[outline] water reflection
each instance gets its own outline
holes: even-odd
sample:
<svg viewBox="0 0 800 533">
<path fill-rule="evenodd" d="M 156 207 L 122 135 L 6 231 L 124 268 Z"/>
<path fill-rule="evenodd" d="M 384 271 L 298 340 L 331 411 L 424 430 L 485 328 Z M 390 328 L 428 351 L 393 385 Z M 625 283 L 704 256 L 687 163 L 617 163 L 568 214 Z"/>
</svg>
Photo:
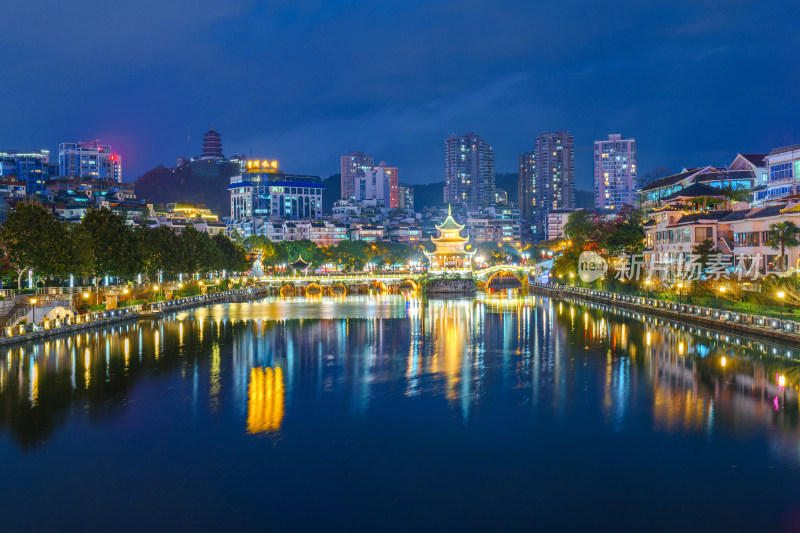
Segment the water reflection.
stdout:
<svg viewBox="0 0 800 533">
<path fill-rule="evenodd" d="M 280 428 L 284 413 L 284 381 L 282 369 L 278 367 L 273 370 L 272 368 L 255 368 L 251 369 L 248 397 L 247 431 L 252 434 L 275 431 Z"/>
<path fill-rule="evenodd" d="M 197 418 L 206 414 L 234 420 L 244 433 L 277 435 L 321 405 L 333 410 L 331 416 L 354 419 L 392 403 L 434 399 L 467 423 L 484 411 L 499 408 L 544 411 L 566 420 L 587 409 L 616 431 L 642 424 L 655 431 L 710 434 L 720 432 L 770 434 L 777 448 L 797 452 L 800 372 L 792 349 L 590 305 L 531 297 L 424 301 L 395 296 L 300 299 L 269 299 L 254 303 L 222 305 L 177 314 L 158 321 L 143 321 L 9 349 L 0 356 L 0 421 L 25 449 L 44 441 L 82 406 L 99 417 L 116 417 L 140 384 L 166 379 L 189 398 L 187 410 Z"/>
</svg>

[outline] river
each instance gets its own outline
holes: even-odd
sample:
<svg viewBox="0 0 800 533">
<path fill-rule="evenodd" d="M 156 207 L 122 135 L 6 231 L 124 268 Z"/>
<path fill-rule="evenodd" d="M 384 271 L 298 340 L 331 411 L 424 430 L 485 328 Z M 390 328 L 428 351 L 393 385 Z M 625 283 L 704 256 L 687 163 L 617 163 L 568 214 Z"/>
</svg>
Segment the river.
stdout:
<svg viewBox="0 0 800 533">
<path fill-rule="evenodd" d="M 399 295 L 274 299 L 214 306 L 10 348 L 0 353 L 0 508 L 6 530 L 344 530 L 709 530 L 790 530 L 800 528 L 800 365 L 800 350 L 578 302 L 537 297 L 483 297 L 465 300 L 421 300 Z"/>
</svg>

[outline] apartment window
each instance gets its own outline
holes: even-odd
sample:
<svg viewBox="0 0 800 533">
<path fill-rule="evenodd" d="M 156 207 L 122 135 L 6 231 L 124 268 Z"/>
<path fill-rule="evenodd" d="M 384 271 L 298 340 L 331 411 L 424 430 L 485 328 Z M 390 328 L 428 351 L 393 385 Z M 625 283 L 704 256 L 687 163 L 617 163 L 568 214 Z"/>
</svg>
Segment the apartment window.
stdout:
<svg viewBox="0 0 800 533">
<path fill-rule="evenodd" d="M 712 239 L 713 235 L 713 228 L 709 227 L 701 227 L 695 229 L 695 242 L 701 242 L 708 239 Z"/>
<path fill-rule="evenodd" d="M 770 168 L 771 178 L 770 176 L 771 181 L 786 179 L 790 179 L 792 176 L 791 167 L 791 163 L 780 163 L 782 164 L 772 165 Z"/>
</svg>

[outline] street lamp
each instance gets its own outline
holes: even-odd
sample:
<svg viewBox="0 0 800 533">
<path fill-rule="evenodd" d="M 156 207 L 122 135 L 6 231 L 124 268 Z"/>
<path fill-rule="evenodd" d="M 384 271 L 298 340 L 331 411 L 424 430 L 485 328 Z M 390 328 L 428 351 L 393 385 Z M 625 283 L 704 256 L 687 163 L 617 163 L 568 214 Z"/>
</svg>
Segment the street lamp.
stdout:
<svg viewBox="0 0 800 533">
<path fill-rule="evenodd" d="M 682 303 L 682 293 L 683 283 L 681 282 L 680 281 L 677 285 L 679 297 L 679 305 L 683 304 Z"/>
<path fill-rule="evenodd" d="M 783 300 L 785 296 L 785 292 L 784 291 L 780 291 L 776 293 L 780 303 L 780 318 L 781 322 L 783 320 L 782 315 L 783 317 Z"/>
<path fill-rule="evenodd" d="M 37 299 L 32 297 L 29 301 L 32 306 L 32 312 L 33 314 L 32 319 L 33 323 L 36 323 L 36 307 Z"/>
<path fill-rule="evenodd" d="M 723 299 L 721 301 L 721 311 L 725 312 L 724 311 L 724 295 L 726 291 L 726 287 L 724 286 L 720 286 L 718 290 L 719 290 L 719 292 L 723 297 Z"/>
</svg>

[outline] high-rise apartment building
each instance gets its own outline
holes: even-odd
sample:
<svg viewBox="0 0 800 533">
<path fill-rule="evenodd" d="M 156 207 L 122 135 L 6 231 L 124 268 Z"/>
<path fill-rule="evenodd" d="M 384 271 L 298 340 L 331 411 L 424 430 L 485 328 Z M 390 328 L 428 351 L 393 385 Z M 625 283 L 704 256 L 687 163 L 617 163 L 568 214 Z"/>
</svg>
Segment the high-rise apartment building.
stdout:
<svg viewBox="0 0 800 533">
<path fill-rule="evenodd" d="M 381 168 L 388 180 L 389 184 L 389 195 L 386 204 L 390 209 L 399 209 L 399 192 L 398 188 L 399 184 L 398 177 L 398 167 L 388 167 L 385 161 L 381 161 L 377 168 Z"/>
<path fill-rule="evenodd" d="M 520 215 L 522 230 L 522 237 L 526 242 L 530 242 L 533 236 L 538 231 L 534 227 L 533 215 L 537 200 L 536 195 L 536 154 L 534 150 L 529 152 L 525 152 L 519 156 L 519 173 L 518 190 Z"/>
<path fill-rule="evenodd" d="M 537 136 L 534 149 L 535 165 L 535 182 L 533 186 L 531 216 L 527 221 L 534 242 L 548 239 L 548 213 L 553 210 L 570 209 L 574 208 L 575 198 L 574 171 L 574 140 L 572 135 L 563 131 L 541 133 Z"/>
<path fill-rule="evenodd" d="M 0 177 L 14 176 L 25 184 L 28 195 L 43 193 L 46 189 L 46 183 L 51 174 L 49 162 L 49 150 L 8 150 L 0 149 Z"/>
<path fill-rule="evenodd" d="M 400 184 L 398 187 L 399 204 L 398 208 L 402 210 L 414 211 L 414 186 L 405 184 Z"/>
<path fill-rule="evenodd" d="M 102 180 L 112 180 L 116 182 L 122 182 L 121 169 L 121 159 L 119 155 L 112 153 L 110 146 L 101 144 L 99 140 L 73 143 L 60 143 L 59 148 L 59 176 L 91 178 Z"/>
<path fill-rule="evenodd" d="M 357 184 L 355 192 L 354 199 L 359 202 L 372 202 L 377 206 L 389 207 L 391 199 L 391 176 L 396 176 L 396 169 L 383 166 L 379 166 L 364 171 L 365 175 L 357 179 Z"/>
<path fill-rule="evenodd" d="M 637 177 L 637 162 L 636 141 L 632 139 L 623 139 L 621 134 L 610 134 L 607 140 L 597 140 L 594 144 L 594 205 L 596 209 L 604 211 L 619 211 L 623 205 L 633 205 L 636 199 Z"/>
<path fill-rule="evenodd" d="M 473 133 L 468 133 L 463 136 L 452 135 L 446 139 L 446 167 L 444 197 L 444 202 L 448 203 L 473 207 L 487 206 L 493 204 L 495 200 L 495 167 L 492 147 L 478 135 Z"/>
<path fill-rule="evenodd" d="M 372 169 L 374 165 L 374 157 L 368 156 L 361 152 L 350 152 L 349 154 L 341 156 L 340 173 L 341 171 L 341 199 L 348 199 L 355 198 L 359 178 L 363 178 L 366 174 L 366 171 Z"/>
</svg>

